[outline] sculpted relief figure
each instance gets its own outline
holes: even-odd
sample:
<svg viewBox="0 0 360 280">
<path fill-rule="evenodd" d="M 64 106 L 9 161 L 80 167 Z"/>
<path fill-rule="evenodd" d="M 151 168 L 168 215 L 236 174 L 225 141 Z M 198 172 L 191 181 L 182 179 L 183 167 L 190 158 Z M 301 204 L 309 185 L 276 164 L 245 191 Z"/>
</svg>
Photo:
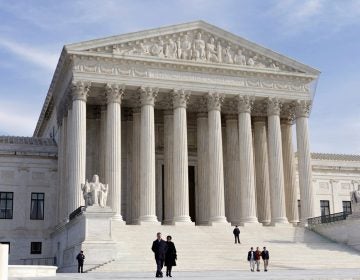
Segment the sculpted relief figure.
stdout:
<svg viewBox="0 0 360 280">
<path fill-rule="evenodd" d="M 103 184 L 99 182 L 99 177 L 98 175 L 94 175 L 92 180 L 90 183 L 86 180 L 85 184 L 82 184 L 81 187 L 86 206 L 100 205 L 98 206 L 103 207 L 107 206 L 106 205 L 108 192 L 108 186 L 107 184 Z"/>
<path fill-rule="evenodd" d="M 224 50 L 224 56 L 223 60 L 224 59 L 223 61 L 226 63 L 233 64 L 234 62 L 233 58 L 232 57 L 231 50 L 230 46 L 227 46 Z"/>
<path fill-rule="evenodd" d="M 240 48 L 237 53 L 236 55 L 235 53 L 234 59 L 234 63 L 240 65 L 246 65 L 246 59 L 245 55 L 242 54 L 242 50 Z"/>
<path fill-rule="evenodd" d="M 198 35 L 194 41 L 193 46 L 193 50 L 192 55 L 194 60 L 204 60 L 206 59 L 205 48 L 205 41 L 200 37 L 202 36 L 200 32 L 196 34 Z"/>
<path fill-rule="evenodd" d="M 206 55 L 207 61 L 212 62 L 219 62 L 219 61 L 216 48 L 215 45 L 215 41 L 213 37 L 211 37 L 209 42 L 206 45 Z"/>
<path fill-rule="evenodd" d="M 158 43 L 156 42 L 150 47 L 150 51 L 149 49 L 151 55 L 154 56 L 160 57 L 164 57 L 163 46 L 163 42 L 161 39 Z"/>
<path fill-rule="evenodd" d="M 175 42 L 170 38 L 168 44 L 165 45 L 165 57 L 170 58 L 177 58 L 177 46 Z"/>
<path fill-rule="evenodd" d="M 181 59 L 185 59 L 190 60 L 192 56 L 192 44 L 190 40 L 188 35 L 184 35 L 184 37 L 182 41 L 181 42 L 179 38 L 178 41 L 178 57 Z"/>
</svg>

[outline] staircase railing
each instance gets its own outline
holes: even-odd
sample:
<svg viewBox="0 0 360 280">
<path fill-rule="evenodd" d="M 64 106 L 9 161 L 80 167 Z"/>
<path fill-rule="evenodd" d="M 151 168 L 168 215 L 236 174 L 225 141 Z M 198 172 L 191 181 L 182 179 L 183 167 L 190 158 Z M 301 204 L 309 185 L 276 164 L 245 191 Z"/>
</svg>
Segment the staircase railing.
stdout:
<svg viewBox="0 0 360 280">
<path fill-rule="evenodd" d="M 56 257 L 45 257 L 41 258 L 31 258 L 19 259 L 22 261 L 23 265 L 35 265 L 56 266 L 57 262 L 57 261 Z"/>
<path fill-rule="evenodd" d="M 81 206 L 79 207 L 71 213 L 70 212 L 69 219 L 70 220 L 72 220 L 78 216 L 82 215 L 83 211 L 84 213 L 85 207 L 86 206 Z"/>
<path fill-rule="evenodd" d="M 320 224 L 330 223 L 343 220 L 346 220 L 347 216 L 351 214 L 352 212 L 350 211 L 346 211 L 348 212 L 342 212 L 326 215 L 310 218 L 308 220 L 308 224 L 310 227 L 313 226 Z"/>
</svg>

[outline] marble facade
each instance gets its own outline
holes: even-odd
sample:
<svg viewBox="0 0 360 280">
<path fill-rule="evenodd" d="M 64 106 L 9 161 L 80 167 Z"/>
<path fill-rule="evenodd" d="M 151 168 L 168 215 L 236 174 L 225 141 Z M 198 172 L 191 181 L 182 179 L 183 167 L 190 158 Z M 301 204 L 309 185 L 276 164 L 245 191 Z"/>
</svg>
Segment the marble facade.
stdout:
<svg viewBox="0 0 360 280">
<path fill-rule="evenodd" d="M 116 212 L 116 219 L 125 220 L 128 224 L 153 222 L 208 224 L 226 222 L 243 224 L 260 222 L 273 224 L 288 223 L 286 210 L 296 212 L 294 169 L 287 167 L 293 156 L 291 136 L 283 143 L 283 123 L 296 124 L 299 159 L 300 186 L 302 201 L 303 221 L 314 214 L 308 129 L 308 122 L 313 94 L 313 86 L 320 73 L 316 70 L 270 51 L 201 21 L 148 31 L 69 45 L 64 48 L 34 136 L 44 136 L 53 125 L 58 131 L 60 183 L 60 196 L 66 195 L 69 199 L 68 203 L 59 203 L 59 222 L 84 203 L 79 186 L 92 174 L 100 174 L 100 180 L 109 185 L 109 206 Z M 195 198 L 190 201 L 189 179 L 196 181 Z M 159 178 L 165 183 L 159 197 L 167 197 L 161 201 L 157 201 Z M 190 161 L 194 162 L 196 180 L 188 176 Z M 291 213 L 291 222 L 299 222 L 296 213 Z M 225 206 L 225 192 L 228 197 L 230 206 Z M 231 152 L 225 155 L 226 150 L 235 151 L 238 156 Z M 134 145 L 127 144 L 131 136 Z M 199 151 L 203 153 L 204 159 L 199 158 Z M 51 116 L 45 120 L 44 112 Z M 223 128 L 229 133 L 225 138 Z M 256 139 L 259 132 L 262 140 Z"/>
<path fill-rule="evenodd" d="M 340 211 L 341 199 L 349 201 L 349 196 L 337 196 L 335 185 L 357 182 L 360 172 L 360 159 L 324 159 L 324 155 L 313 158 L 310 153 L 308 121 L 319 71 L 204 22 L 188 23 L 68 45 L 63 49 L 46 98 L 32 139 L 52 138 L 57 157 L 51 159 L 37 155 L 27 155 L 29 165 L 36 161 L 42 168 L 50 162 L 57 171 L 48 171 L 45 176 L 51 176 L 50 190 L 46 191 L 51 200 L 45 204 L 53 206 L 50 210 L 52 219 L 34 235 L 52 245 L 44 254 L 53 255 L 60 249 L 55 246 L 68 242 L 58 233 L 65 228 L 74 238 L 74 243 L 61 249 L 66 254 L 74 254 L 82 242 L 70 228 L 71 224 L 85 225 L 86 221 L 69 222 L 69 215 L 85 203 L 81 187 L 94 174 L 98 174 L 101 182 L 108 186 L 107 207 L 100 213 L 113 221 L 130 224 L 211 225 L 220 224 L 259 225 L 299 224 L 306 225 L 307 218 L 319 215 L 319 198 L 331 198 L 332 211 Z M 333 180 L 326 194 L 320 182 Z M 16 227 L 7 225 L 5 239 Z M 89 213 L 85 217 L 98 220 L 97 213 Z M 0 172 L 8 164 L 0 158 Z M 24 143 L 29 154 L 35 146 Z M 296 136 L 297 154 L 295 157 L 293 140 Z M 112 247 L 107 235 L 101 237 Z M 8 186 L 1 185 L 1 192 L 12 187 Z M 301 213 L 297 212 L 300 199 Z M 335 169 L 343 164 L 345 169 Z"/>
</svg>

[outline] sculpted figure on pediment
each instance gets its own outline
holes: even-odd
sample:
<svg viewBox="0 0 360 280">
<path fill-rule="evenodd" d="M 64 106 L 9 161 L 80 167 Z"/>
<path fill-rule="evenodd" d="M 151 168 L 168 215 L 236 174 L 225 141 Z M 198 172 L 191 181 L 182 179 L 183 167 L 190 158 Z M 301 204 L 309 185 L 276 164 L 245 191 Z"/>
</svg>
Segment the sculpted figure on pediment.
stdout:
<svg viewBox="0 0 360 280">
<path fill-rule="evenodd" d="M 165 57 L 170 58 L 177 58 L 177 46 L 175 42 L 170 38 L 168 43 L 165 46 Z"/>
<path fill-rule="evenodd" d="M 160 57 L 164 57 L 163 46 L 163 42 L 161 39 L 159 42 L 155 42 L 150 48 L 150 50 L 149 50 L 151 55 L 154 56 Z"/>
<path fill-rule="evenodd" d="M 185 59 L 190 60 L 192 56 L 192 44 L 190 40 L 188 35 L 184 35 L 182 42 L 179 37 L 177 44 L 178 44 L 178 57 L 181 59 Z"/>
<path fill-rule="evenodd" d="M 206 45 L 206 55 L 207 61 L 212 62 L 219 62 L 219 60 L 215 44 L 215 41 L 213 37 L 211 37 L 209 41 Z"/>
<path fill-rule="evenodd" d="M 149 54 L 149 50 L 148 46 L 147 46 L 143 43 L 141 41 L 140 46 L 140 54 L 144 55 L 148 55 Z"/>
<path fill-rule="evenodd" d="M 242 54 L 242 50 L 240 48 L 237 53 L 236 55 L 235 53 L 234 59 L 234 63 L 240 65 L 246 65 L 246 59 L 245 55 Z"/>
<path fill-rule="evenodd" d="M 205 48 L 205 41 L 201 38 L 202 36 L 200 32 L 198 32 L 197 35 L 196 39 L 194 41 L 193 46 L 193 50 L 192 55 L 194 60 L 204 60 L 206 59 Z"/>
<path fill-rule="evenodd" d="M 224 56 L 223 60 L 225 63 L 232 64 L 234 63 L 234 61 L 232 57 L 231 51 L 231 47 L 229 46 L 227 46 L 224 50 Z"/>
</svg>

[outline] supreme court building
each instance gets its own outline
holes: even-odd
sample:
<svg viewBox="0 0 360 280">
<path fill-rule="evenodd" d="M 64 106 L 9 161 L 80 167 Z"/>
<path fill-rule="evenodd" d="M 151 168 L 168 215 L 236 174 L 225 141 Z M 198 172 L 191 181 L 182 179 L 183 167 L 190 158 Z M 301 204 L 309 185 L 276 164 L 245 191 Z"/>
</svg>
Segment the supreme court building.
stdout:
<svg viewBox="0 0 360 280">
<path fill-rule="evenodd" d="M 32 139 L 23 153 L 32 159 L 36 145 L 36 158 L 28 163 L 31 173 L 28 185 L 35 186 L 42 192 L 41 186 L 47 186 L 45 206 L 52 217 L 37 230 L 47 231 L 48 253 L 54 252 L 54 231 L 60 231 L 69 223 L 69 216 L 85 204 L 81 186 L 95 174 L 109 187 L 107 203 L 111 211 L 110 220 L 125 224 L 210 225 L 225 223 L 244 225 L 260 223 L 267 225 L 274 225 L 291 223 L 305 225 L 307 218 L 319 215 L 316 182 L 313 177 L 312 161 L 310 152 L 308 122 L 317 82 L 320 72 L 317 70 L 202 21 L 193 22 L 67 45 L 63 48 Z M 10 182 L 0 190 L 9 192 L 15 181 L 25 177 L 2 173 Z M 355 175 L 349 180 L 349 190 L 355 188 L 352 183 L 360 167 L 356 158 Z M 296 158 L 294 153 L 295 141 L 297 149 Z M 4 147 L 11 144 L 3 140 Z M 13 227 L 7 226 L 9 235 Z M 36 167 L 29 166 L 36 161 Z"/>
</svg>

